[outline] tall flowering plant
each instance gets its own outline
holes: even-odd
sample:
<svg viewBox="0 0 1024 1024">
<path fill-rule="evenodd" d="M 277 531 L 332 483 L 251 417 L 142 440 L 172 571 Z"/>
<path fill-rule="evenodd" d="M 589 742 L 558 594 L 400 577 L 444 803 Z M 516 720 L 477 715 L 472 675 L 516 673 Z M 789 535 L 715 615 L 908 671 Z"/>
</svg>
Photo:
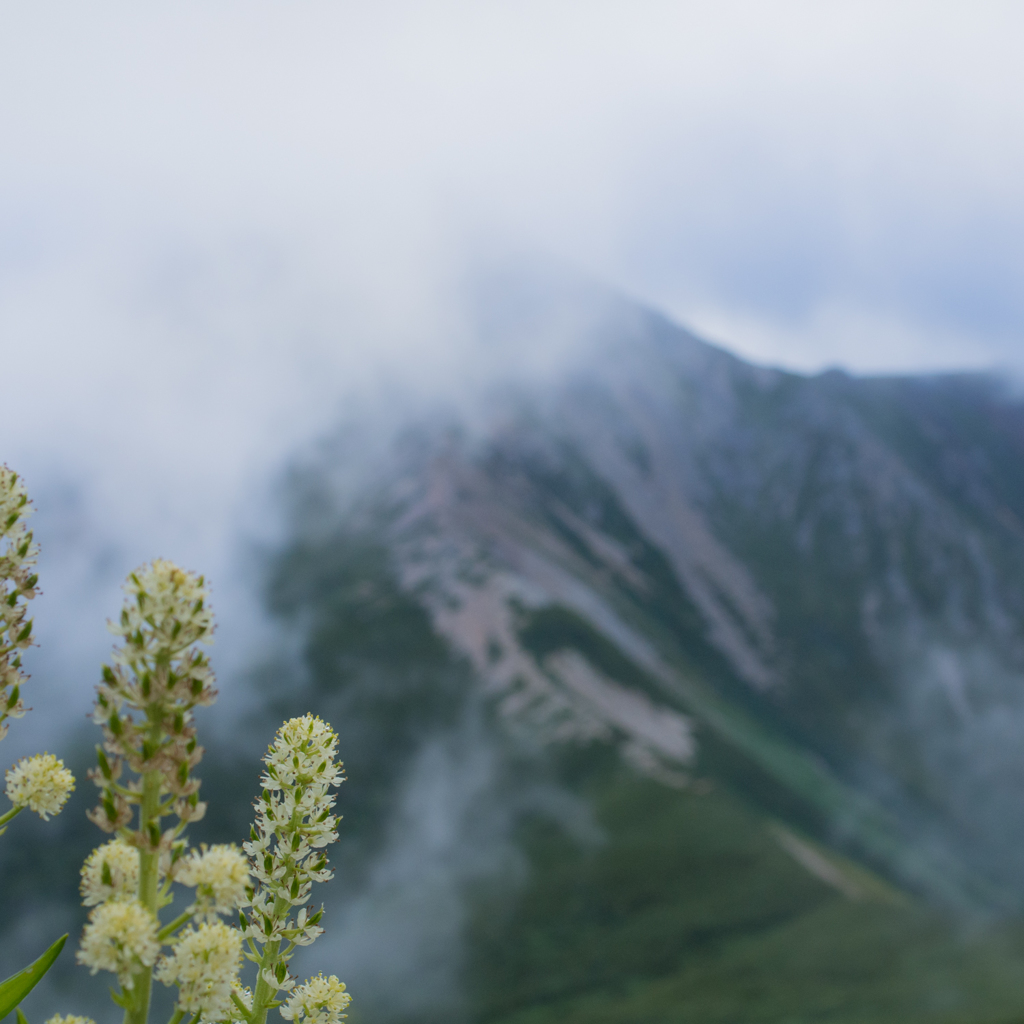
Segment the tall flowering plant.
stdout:
<svg viewBox="0 0 1024 1024">
<path fill-rule="evenodd" d="M 100 798 L 88 817 L 111 837 L 90 854 L 81 870 L 81 900 L 90 910 L 76 958 L 94 974 L 103 969 L 117 976 L 112 998 L 124 1011 L 124 1024 L 148 1024 L 154 980 L 178 989 L 171 1024 L 265 1024 L 270 1009 L 299 1024 L 340 1024 L 351 998 L 337 977 L 319 975 L 300 984 L 287 967 L 296 949 L 317 939 L 324 908 L 309 908 L 313 884 L 331 879 L 325 847 L 337 840 L 334 789 L 344 780 L 333 729 L 309 714 L 283 723 L 268 749 L 254 824 L 243 847 L 228 844 L 190 848 L 185 830 L 207 812 L 194 771 L 203 755 L 194 724 L 194 711 L 215 701 L 214 676 L 202 646 L 211 643 L 214 626 L 204 579 L 159 559 L 129 575 L 123 609 L 110 629 L 118 638 L 110 664 L 104 666 L 91 716 L 104 735 L 91 776 Z M 0 466 L 0 740 L 7 733 L 8 721 L 24 715 L 22 653 L 33 642 L 27 603 L 36 595 L 38 548 L 25 522 L 32 509 L 20 477 Z M 6 773 L 6 792 L 12 807 L 0 816 L 0 833 L 26 807 L 47 819 L 61 810 L 76 781 L 58 758 L 46 752 L 20 761 Z M 13 1011 L 51 965 L 68 937 L 63 935 L 37 962 L 0 983 L 0 1019 Z M 163 913 L 174 901 L 174 883 L 192 890 L 191 904 L 165 922 Z M 95 1024 L 86 1017 L 55 1015 L 46 1024 Z M 255 964 L 255 984 L 244 987 L 240 973 L 245 959 Z M 17 1024 L 28 1024 L 19 1008 Z"/>
<path fill-rule="evenodd" d="M 189 850 L 185 828 L 206 812 L 193 771 L 202 756 L 193 721 L 194 709 L 214 703 L 213 672 L 200 646 L 212 641 L 213 620 L 204 579 L 159 559 L 131 574 L 125 585 L 126 599 L 120 618 L 109 627 L 121 639 L 98 687 L 92 718 L 104 731 L 92 777 L 101 795 L 89 817 L 113 838 L 93 851 L 83 866 L 81 889 L 84 905 L 92 907 L 76 958 L 94 973 L 103 970 L 115 974 L 120 988 L 111 995 L 124 1010 L 124 1024 L 148 1024 L 153 979 L 178 989 L 170 1024 L 265 1023 L 269 1011 L 277 1007 L 284 1019 L 315 1024 L 339 1024 L 351 999 L 342 982 L 321 975 L 299 984 L 287 968 L 294 951 L 322 934 L 323 909 L 309 910 L 313 884 L 331 879 L 325 847 L 337 840 L 334 789 L 344 780 L 333 729 L 311 714 L 283 723 L 268 750 L 254 825 L 242 848 L 228 844 Z M 193 903 L 165 924 L 160 913 L 173 902 L 172 883 L 194 889 Z M 245 958 L 257 965 L 254 986 L 243 986 L 240 975 Z M 47 1024 L 85 1024 L 87 1018 L 57 1018 Z"/>
<path fill-rule="evenodd" d="M 39 549 L 26 523 L 33 510 L 22 480 L 6 466 L 0 466 L 0 741 L 7 735 L 10 720 L 20 718 L 27 712 L 21 694 L 27 678 L 22 666 L 22 652 L 32 645 L 33 621 L 27 617 L 28 602 L 36 596 L 38 578 L 35 570 Z M 12 819 L 27 807 L 45 820 L 60 812 L 74 788 L 74 778 L 57 756 L 46 753 L 23 758 L 5 773 L 5 793 L 12 806 L 0 815 L 0 835 Z M 59 939 L 33 964 L 0 983 L 0 1019 L 12 1011 L 49 969 L 64 945 L 67 935 Z"/>
</svg>

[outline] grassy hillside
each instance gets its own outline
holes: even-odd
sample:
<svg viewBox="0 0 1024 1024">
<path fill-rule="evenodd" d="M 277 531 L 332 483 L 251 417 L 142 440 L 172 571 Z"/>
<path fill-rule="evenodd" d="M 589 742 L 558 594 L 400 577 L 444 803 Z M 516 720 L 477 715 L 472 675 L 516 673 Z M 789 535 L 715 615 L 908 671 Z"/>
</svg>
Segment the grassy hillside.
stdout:
<svg viewBox="0 0 1024 1024">
<path fill-rule="evenodd" d="M 592 751 L 571 756 L 566 770 L 590 797 L 601 838 L 575 840 L 548 822 L 524 822 L 518 839 L 531 864 L 528 884 L 513 898 L 480 898 L 470 940 L 475 1019 L 492 1024 L 544 1024 L 559 1022 L 611 1024 L 828 1021 L 837 1023 L 1024 1021 L 1024 933 L 1016 926 L 968 931 L 848 863 L 809 844 L 837 874 L 831 884 L 816 876 L 784 849 L 774 823 L 720 783 L 679 792 L 635 776 Z"/>
</svg>

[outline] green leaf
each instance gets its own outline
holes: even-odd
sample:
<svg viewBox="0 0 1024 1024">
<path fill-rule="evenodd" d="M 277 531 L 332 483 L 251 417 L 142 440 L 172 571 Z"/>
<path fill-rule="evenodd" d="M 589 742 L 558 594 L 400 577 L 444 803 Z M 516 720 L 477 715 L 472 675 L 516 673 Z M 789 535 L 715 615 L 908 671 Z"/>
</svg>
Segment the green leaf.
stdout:
<svg viewBox="0 0 1024 1024">
<path fill-rule="evenodd" d="M 17 1024 L 28 1024 L 27 1019 L 21 1009 L 17 1008 L 16 1012 L 16 1016 Z"/>
<path fill-rule="evenodd" d="M 46 973 L 61 951 L 68 937 L 66 933 L 60 938 L 43 954 L 29 966 L 0 983 L 0 1018 L 4 1017 L 16 1007 Z M 21 1020 L 17 1024 L 23 1024 Z"/>
<path fill-rule="evenodd" d="M 109 987 L 109 991 L 112 1001 L 117 1005 L 129 1011 L 132 1008 L 131 993 L 124 993 L 116 991 L 113 987 Z"/>
</svg>

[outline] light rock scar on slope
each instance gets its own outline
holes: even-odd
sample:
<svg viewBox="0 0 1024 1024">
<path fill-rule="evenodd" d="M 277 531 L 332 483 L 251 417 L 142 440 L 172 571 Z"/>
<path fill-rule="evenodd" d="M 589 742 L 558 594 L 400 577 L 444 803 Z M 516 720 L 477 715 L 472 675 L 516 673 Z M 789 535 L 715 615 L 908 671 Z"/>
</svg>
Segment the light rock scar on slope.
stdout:
<svg viewBox="0 0 1024 1024">
<path fill-rule="evenodd" d="M 659 659 L 648 643 L 623 624 L 599 596 L 554 563 L 525 548 L 516 551 L 517 572 L 507 568 L 467 574 L 459 568 L 473 561 L 472 545 L 437 538 L 406 549 L 399 565 L 404 587 L 416 592 L 429 610 L 436 630 L 468 658 L 490 692 L 500 696 L 499 709 L 508 718 L 528 721 L 550 740 L 614 739 L 633 765 L 674 785 L 685 779 L 669 767 L 690 763 L 695 753 L 692 722 L 687 716 L 605 676 L 574 651 L 561 651 L 538 662 L 519 642 L 514 606 L 537 608 L 556 604 L 571 608 L 605 634 L 640 664 L 651 668 Z"/>
</svg>

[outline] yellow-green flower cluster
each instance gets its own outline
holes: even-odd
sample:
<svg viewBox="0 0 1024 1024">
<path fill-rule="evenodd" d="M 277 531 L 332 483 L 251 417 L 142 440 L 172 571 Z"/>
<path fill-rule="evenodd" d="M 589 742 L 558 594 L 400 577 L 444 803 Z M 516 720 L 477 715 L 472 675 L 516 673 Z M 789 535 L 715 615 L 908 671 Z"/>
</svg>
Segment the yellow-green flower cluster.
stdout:
<svg viewBox="0 0 1024 1024">
<path fill-rule="evenodd" d="M 97 1024 L 92 1018 L 76 1015 L 62 1015 L 56 1014 L 47 1019 L 46 1024 Z"/>
<path fill-rule="evenodd" d="M 248 860 L 236 846 L 224 844 L 207 847 L 204 843 L 199 851 L 193 851 L 179 861 L 175 873 L 175 881 L 196 889 L 196 900 L 188 909 L 198 920 L 216 921 L 218 914 L 231 912 L 246 904 L 250 880 Z"/>
<path fill-rule="evenodd" d="M 37 576 L 33 570 L 38 557 L 38 547 L 25 522 L 33 510 L 20 477 L 4 465 L 0 465 L 0 740 L 5 736 L 8 728 L 6 719 L 22 717 L 25 712 L 20 690 L 27 678 L 22 670 L 21 652 L 31 644 L 32 620 L 26 620 L 27 604 L 36 594 Z"/>
<path fill-rule="evenodd" d="M 203 579 L 164 560 L 157 560 L 131 574 L 125 584 L 127 597 L 119 621 L 108 626 L 124 642 L 114 650 L 113 665 L 104 666 L 102 682 L 98 686 L 93 718 L 104 730 L 105 746 L 98 751 L 99 768 L 91 774 L 102 791 L 101 803 L 89 816 L 102 828 L 111 832 L 124 828 L 132 819 L 132 805 L 141 802 L 139 785 L 117 785 L 124 763 L 139 776 L 160 776 L 158 818 L 174 813 L 180 824 L 165 834 L 154 820 L 140 821 L 137 840 L 140 849 L 168 851 L 188 820 L 199 820 L 206 808 L 198 799 L 199 781 L 190 774 L 202 755 L 192 721 L 193 708 L 214 703 L 213 673 L 205 656 L 195 645 L 212 640 L 213 622 Z"/>
<path fill-rule="evenodd" d="M 94 906 L 112 899 L 134 899 L 138 893 L 139 875 L 139 851 L 119 837 L 93 850 L 82 867 L 80 889 L 83 905 Z"/>
<path fill-rule="evenodd" d="M 322 909 L 310 915 L 305 905 L 310 898 L 312 883 L 326 881 L 332 877 L 324 847 L 337 840 L 337 816 L 331 812 L 336 799 L 330 791 L 344 780 L 341 764 L 335 761 L 337 734 L 318 717 L 307 715 L 284 722 L 263 760 L 267 766 L 261 780 L 263 790 L 256 803 L 256 821 L 249 841 L 245 845 L 257 883 L 250 897 L 250 912 L 242 917 L 243 930 L 253 949 L 255 943 L 264 947 L 263 955 L 249 957 L 261 965 L 257 1001 L 263 992 L 287 991 L 295 984 L 284 967 L 295 947 L 311 944 L 321 933 Z M 292 918 L 293 907 L 301 908 Z"/>
<path fill-rule="evenodd" d="M 280 1013 L 283 1018 L 308 1024 L 337 1024 L 348 1015 L 343 1012 L 351 1002 L 351 997 L 346 990 L 346 986 L 333 975 L 325 979 L 322 973 L 297 987 L 286 1002 L 280 1009 Z"/>
<path fill-rule="evenodd" d="M 71 772 L 65 768 L 62 760 L 51 754 L 46 753 L 24 758 L 6 772 L 6 795 L 13 805 L 18 808 L 27 807 L 45 820 L 59 813 L 74 788 L 74 778 Z"/>
<path fill-rule="evenodd" d="M 118 622 L 109 624 L 110 631 L 126 640 L 125 647 L 114 659 L 123 664 L 134 666 L 149 659 L 155 659 L 164 650 L 182 651 L 200 639 L 209 642 L 213 629 L 213 615 L 206 602 L 208 596 L 203 578 L 181 569 L 167 560 L 155 559 L 152 564 L 144 565 L 130 575 L 124 588 L 128 596 Z"/>
<path fill-rule="evenodd" d="M 116 974 L 123 989 L 132 989 L 136 972 L 153 966 L 160 951 L 157 918 L 138 901 L 113 899 L 98 906 L 92 911 L 83 933 L 76 959 L 89 968 L 92 975 L 103 969 Z"/>
<path fill-rule="evenodd" d="M 155 971 L 155 977 L 166 985 L 177 985 L 179 990 L 178 1009 L 189 1014 L 202 1014 L 203 1018 L 212 1021 L 230 1020 L 234 1010 L 231 995 L 238 983 L 238 973 L 241 963 L 242 936 L 238 930 L 217 921 L 201 924 L 198 929 L 189 928 L 176 939 L 172 955 L 162 957 Z"/>
</svg>

